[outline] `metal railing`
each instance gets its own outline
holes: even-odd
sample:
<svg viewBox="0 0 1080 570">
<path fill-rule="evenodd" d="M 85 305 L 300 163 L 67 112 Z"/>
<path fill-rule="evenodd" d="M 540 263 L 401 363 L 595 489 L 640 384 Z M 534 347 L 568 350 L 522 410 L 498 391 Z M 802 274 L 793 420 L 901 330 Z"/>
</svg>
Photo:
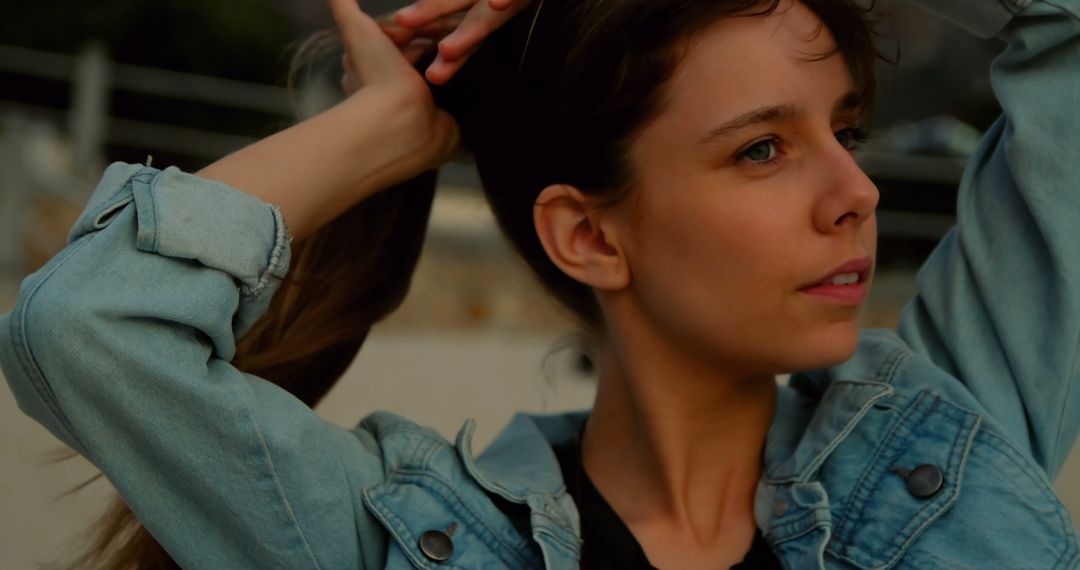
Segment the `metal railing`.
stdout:
<svg viewBox="0 0 1080 570">
<path fill-rule="evenodd" d="M 73 147 L 74 169 L 80 173 L 100 159 L 105 143 L 138 146 L 210 158 L 229 152 L 255 140 L 249 137 L 109 116 L 107 111 L 110 92 L 123 91 L 221 107 L 258 111 L 284 118 L 294 116 L 294 109 L 286 88 L 108 61 L 103 46 L 92 43 L 76 56 L 52 53 L 20 47 L 0 45 L 0 72 L 71 83 L 72 107 L 67 110 L 0 101 L 0 108 L 34 114 L 65 125 Z M 302 92 L 297 107 L 312 103 L 304 99 L 307 92 Z"/>
<path fill-rule="evenodd" d="M 254 141 L 253 137 L 111 116 L 107 113 L 111 93 L 121 91 L 219 107 L 259 111 L 285 119 L 294 115 L 293 103 L 285 88 L 193 74 L 110 62 L 102 45 L 93 43 L 74 56 L 0 44 L 0 72 L 69 84 L 70 108 L 66 109 L 0 99 L 0 255 L 0 272 L 11 274 L 23 270 L 23 237 L 34 228 L 26 227 L 25 213 L 33 196 L 48 196 L 81 205 L 92 190 L 92 181 L 100 175 L 106 144 L 146 148 L 150 152 L 168 152 L 206 158 L 222 156 Z M 314 104 L 301 92 L 297 105 Z M 66 148 L 67 158 L 50 157 Z M 64 128 L 62 135 L 55 127 Z"/>
</svg>

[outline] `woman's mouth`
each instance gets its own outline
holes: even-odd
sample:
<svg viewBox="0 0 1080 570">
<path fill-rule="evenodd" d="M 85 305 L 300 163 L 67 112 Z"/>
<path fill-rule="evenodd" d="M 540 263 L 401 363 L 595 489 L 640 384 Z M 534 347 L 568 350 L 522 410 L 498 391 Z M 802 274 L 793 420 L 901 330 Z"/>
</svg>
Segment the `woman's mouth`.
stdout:
<svg viewBox="0 0 1080 570">
<path fill-rule="evenodd" d="M 844 284 L 828 283 L 807 288 L 801 289 L 800 292 L 837 301 L 846 304 L 860 304 L 864 302 L 868 296 L 868 290 L 864 283 L 858 282 Z"/>
<path fill-rule="evenodd" d="M 850 260 L 835 269 L 823 278 L 811 285 L 799 289 L 800 292 L 844 304 L 858 305 L 865 301 L 868 296 L 867 282 L 870 276 L 873 264 L 872 258 L 866 257 Z"/>
</svg>

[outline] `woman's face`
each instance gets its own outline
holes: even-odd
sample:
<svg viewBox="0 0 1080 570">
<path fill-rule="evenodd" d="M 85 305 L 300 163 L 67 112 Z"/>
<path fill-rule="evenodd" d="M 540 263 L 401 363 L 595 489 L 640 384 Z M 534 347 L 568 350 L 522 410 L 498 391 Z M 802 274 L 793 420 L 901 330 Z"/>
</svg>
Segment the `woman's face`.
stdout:
<svg viewBox="0 0 1080 570">
<path fill-rule="evenodd" d="M 854 161 L 852 151 L 861 117 L 853 96 L 855 88 L 842 53 L 819 59 L 836 48 L 833 37 L 812 12 L 800 3 L 786 1 L 768 17 L 728 18 L 701 34 L 692 44 L 668 87 L 666 108 L 642 133 L 630 150 L 638 182 L 634 196 L 618 208 L 617 217 L 629 238 L 623 245 L 632 275 L 632 295 L 661 336 L 704 357 L 752 374 L 803 370 L 837 363 L 851 357 L 857 343 L 859 310 L 869 284 L 870 269 L 859 273 L 859 284 L 809 288 L 851 261 L 869 261 L 875 253 L 877 189 Z"/>
</svg>

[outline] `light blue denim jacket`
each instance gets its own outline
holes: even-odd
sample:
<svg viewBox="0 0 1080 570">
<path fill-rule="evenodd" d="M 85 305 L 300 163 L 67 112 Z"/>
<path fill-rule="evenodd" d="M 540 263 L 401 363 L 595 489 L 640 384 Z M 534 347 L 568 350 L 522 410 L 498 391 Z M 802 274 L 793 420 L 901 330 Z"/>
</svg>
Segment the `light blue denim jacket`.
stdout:
<svg viewBox="0 0 1080 570">
<path fill-rule="evenodd" d="M 517 417 L 484 453 L 475 457 L 470 442 L 475 425 L 468 421 L 453 443 L 399 416 L 377 412 L 349 431 L 326 422 L 282 389 L 231 366 L 236 342 L 266 309 L 290 262 L 290 237 L 277 208 L 235 189 L 178 171 L 117 163 L 108 169 L 60 253 L 23 282 L 14 309 L 0 318 L 0 364 L 21 408 L 103 471 L 149 530 L 183 567 L 208 569 L 489 568 L 574 568 L 580 553 L 578 513 L 564 486 L 551 446 L 574 437 L 586 413 Z M 999 35 L 1008 45 L 992 66 L 992 81 L 1005 113 L 985 137 L 962 182 L 955 227 L 918 274 L 918 293 L 905 310 L 898 330 L 866 330 L 854 358 L 834 368 L 795 375 L 781 391 L 755 504 L 757 523 L 786 568 L 1080 568 L 1077 534 L 1050 486 L 1080 430 L 1080 100 L 1080 0 L 926 0 L 930 8 L 982 37 Z M 441 564 L 430 560 L 417 544 L 423 532 L 451 530 L 453 555 Z M 944 479 L 936 493 L 921 499 L 902 473 L 923 464 Z"/>
</svg>

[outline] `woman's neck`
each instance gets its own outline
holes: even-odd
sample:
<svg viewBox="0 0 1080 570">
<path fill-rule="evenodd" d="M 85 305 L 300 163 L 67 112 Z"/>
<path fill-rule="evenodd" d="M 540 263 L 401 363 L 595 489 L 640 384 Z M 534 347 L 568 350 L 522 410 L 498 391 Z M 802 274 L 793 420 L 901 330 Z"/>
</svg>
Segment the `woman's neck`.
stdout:
<svg viewBox="0 0 1080 570">
<path fill-rule="evenodd" d="M 750 377 L 726 376 L 712 367 L 660 350 L 631 350 L 605 349 L 599 359 L 600 378 L 596 403 L 586 427 L 583 444 L 583 463 L 597 488 L 631 530 L 655 565 L 659 559 L 686 564 L 732 560 L 736 563 L 751 545 L 754 530 L 753 500 L 760 475 L 765 438 L 775 410 L 776 386 L 773 376 Z"/>
</svg>

